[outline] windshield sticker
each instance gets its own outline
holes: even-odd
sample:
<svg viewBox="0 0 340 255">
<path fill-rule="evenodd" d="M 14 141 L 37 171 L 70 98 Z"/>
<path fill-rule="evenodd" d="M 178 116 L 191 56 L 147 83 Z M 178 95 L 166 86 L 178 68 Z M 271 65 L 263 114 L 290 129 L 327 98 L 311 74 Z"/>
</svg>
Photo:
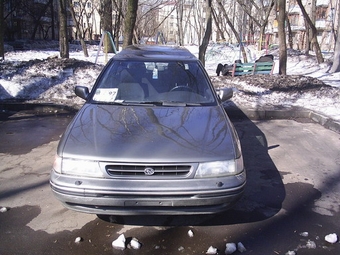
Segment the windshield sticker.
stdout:
<svg viewBox="0 0 340 255">
<path fill-rule="evenodd" d="M 107 88 L 103 89 L 103 88 L 101 89 L 97 89 L 93 98 L 93 100 L 98 101 L 107 102 L 111 102 L 115 101 L 116 98 L 118 93 L 118 88 Z"/>
</svg>

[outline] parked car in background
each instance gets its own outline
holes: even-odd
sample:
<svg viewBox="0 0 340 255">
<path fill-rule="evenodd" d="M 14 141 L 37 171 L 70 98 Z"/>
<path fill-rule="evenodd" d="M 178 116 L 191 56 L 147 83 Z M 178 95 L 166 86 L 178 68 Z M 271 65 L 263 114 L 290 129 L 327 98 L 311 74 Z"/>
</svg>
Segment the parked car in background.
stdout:
<svg viewBox="0 0 340 255">
<path fill-rule="evenodd" d="M 50 185 L 55 195 L 67 208 L 88 213 L 115 215 L 160 214 L 200 214 L 217 213 L 228 209 L 242 196 L 246 182 L 246 172 L 244 168 L 241 147 L 237 134 L 221 103 L 232 98 L 232 90 L 227 88 L 216 91 L 200 61 L 186 49 L 180 47 L 139 45 L 126 48 L 112 58 L 102 71 L 91 91 L 85 86 L 76 86 L 75 93 L 86 101 L 67 128 L 60 141 L 50 178 Z"/>
</svg>

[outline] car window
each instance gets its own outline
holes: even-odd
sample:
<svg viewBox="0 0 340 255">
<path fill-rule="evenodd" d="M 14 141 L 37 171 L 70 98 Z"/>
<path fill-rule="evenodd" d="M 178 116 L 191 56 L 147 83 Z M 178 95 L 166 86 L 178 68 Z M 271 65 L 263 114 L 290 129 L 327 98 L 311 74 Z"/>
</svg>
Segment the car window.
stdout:
<svg viewBox="0 0 340 255">
<path fill-rule="evenodd" d="M 165 62 L 161 62 L 123 61 L 113 61 L 102 76 L 94 89 L 93 98 L 93 102 L 138 102 L 142 103 L 153 102 L 172 102 L 206 104 L 214 104 L 215 100 L 211 87 L 200 65 L 196 62 L 175 61 Z"/>
</svg>

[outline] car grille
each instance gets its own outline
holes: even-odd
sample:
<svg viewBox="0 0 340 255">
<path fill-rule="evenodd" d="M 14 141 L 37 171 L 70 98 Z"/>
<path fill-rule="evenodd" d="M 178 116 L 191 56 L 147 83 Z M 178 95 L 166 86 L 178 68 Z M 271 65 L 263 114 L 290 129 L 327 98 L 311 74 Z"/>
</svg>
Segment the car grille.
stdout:
<svg viewBox="0 0 340 255">
<path fill-rule="evenodd" d="M 169 177 L 173 178 L 175 177 L 182 178 L 186 177 L 190 175 L 191 165 L 176 165 L 158 166 L 160 165 L 155 166 L 151 166 L 129 165 L 106 165 L 106 169 L 107 173 L 111 176 L 118 177 L 131 177 L 135 176 L 142 177 L 165 177 L 163 178 Z"/>
</svg>

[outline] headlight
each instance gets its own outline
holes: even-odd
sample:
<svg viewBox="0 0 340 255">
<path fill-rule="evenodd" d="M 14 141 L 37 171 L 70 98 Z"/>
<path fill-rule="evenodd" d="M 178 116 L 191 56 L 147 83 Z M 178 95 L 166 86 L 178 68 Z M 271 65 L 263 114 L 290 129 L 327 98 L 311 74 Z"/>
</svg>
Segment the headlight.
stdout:
<svg viewBox="0 0 340 255">
<path fill-rule="evenodd" d="M 57 172 L 62 174 L 75 175 L 87 177 L 102 177 L 104 176 L 100 168 L 99 163 L 100 162 L 94 161 L 77 159 L 63 158 L 56 156 L 56 157 L 55 161 L 53 165 L 53 169 Z"/>
<path fill-rule="evenodd" d="M 220 161 L 208 162 L 204 163 L 200 163 L 196 172 L 195 178 L 210 178 L 219 177 L 238 174 L 238 173 L 242 172 L 244 167 L 243 164 L 243 160 L 242 156 L 234 160 Z"/>
</svg>

